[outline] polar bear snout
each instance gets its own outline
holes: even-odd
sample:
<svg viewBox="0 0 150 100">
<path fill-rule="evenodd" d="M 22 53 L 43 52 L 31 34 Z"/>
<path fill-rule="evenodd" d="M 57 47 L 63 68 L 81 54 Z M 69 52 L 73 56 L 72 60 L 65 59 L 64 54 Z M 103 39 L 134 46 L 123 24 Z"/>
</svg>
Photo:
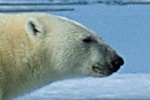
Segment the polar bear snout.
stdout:
<svg viewBox="0 0 150 100">
<path fill-rule="evenodd" d="M 114 55 L 113 59 L 112 57 L 110 61 L 107 61 L 104 63 L 103 64 L 99 62 L 93 65 L 92 68 L 92 70 L 96 73 L 92 75 L 96 76 L 100 76 L 100 77 L 112 75 L 112 73 L 117 72 L 124 63 L 124 62 L 123 58 L 117 55 Z"/>
<path fill-rule="evenodd" d="M 124 61 L 122 57 L 118 56 L 116 56 L 111 62 L 112 67 L 112 71 L 115 72 L 119 70 L 120 68 L 124 63 Z"/>
</svg>

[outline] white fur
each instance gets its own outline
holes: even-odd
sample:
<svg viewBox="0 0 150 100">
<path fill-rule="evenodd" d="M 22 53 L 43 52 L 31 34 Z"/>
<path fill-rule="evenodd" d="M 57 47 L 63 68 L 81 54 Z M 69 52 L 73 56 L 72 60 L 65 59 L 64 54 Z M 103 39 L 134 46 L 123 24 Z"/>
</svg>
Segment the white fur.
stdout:
<svg viewBox="0 0 150 100">
<path fill-rule="evenodd" d="M 29 18 L 26 22 L 25 29 L 30 37 L 33 38 L 37 37 L 40 38 L 44 37 L 45 29 L 44 28 L 45 26 L 41 24 L 43 23 L 39 22 L 39 20 L 35 18 L 31 18 L 33 17 Z M 32 28 L 33 28 L 32 25 L 34 25 L 35 29 L 39 32 L 36 33 L 34 32 Z M 36 35 L 38 36 L 33 36 Z"/>
<path fill-rule="evenodd" d="M 96 33 L 90 30 L 84 26 L 74 21 L 64 18 L 46 14 L 35 14 L 29 13 L 31 14 L 4 15 L 0 15 L 0 41 L 1 39 L 0 48 L 0 100 L 5 100 L 13 98 L 24 94 L 32 91 L 52 82 L 63 79 L 80 77 L 89 76 L 96 76 L 101 77 L 105 76 L 110 75 L 109 70 L 109 64 L 112 58 L 116 53 L 97 36 Z M 92 43 L 84 43 L 82 40 L 90 36 L 92 39 Z M 101 69 L 99 73 L 93 71 L 92 66 L 94 65 L 98 66 Z M 36 30 L 32 29 L 35 28 Z"/>
</svg>

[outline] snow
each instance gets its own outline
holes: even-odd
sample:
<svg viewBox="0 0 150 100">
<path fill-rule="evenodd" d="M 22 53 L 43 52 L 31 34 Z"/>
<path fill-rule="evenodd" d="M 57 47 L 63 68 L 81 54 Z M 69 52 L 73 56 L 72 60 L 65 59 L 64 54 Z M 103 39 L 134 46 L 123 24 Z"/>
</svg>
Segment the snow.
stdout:
<svg viewBox="0 0 150 100">
<path fill-rule="evenodd" d="M 55 82 L 35 92 L 16 99 L 14 100 L 78 100 L 76 99 L 81 100 L 132 100 L 130 99 L 146 100 L 150 99 L 150 94 L 149 96 L 150 90 L 150 74 L 116 74 L 106 78 L 93 78 L 91 77 L 78 79 Z"/>
</svg>

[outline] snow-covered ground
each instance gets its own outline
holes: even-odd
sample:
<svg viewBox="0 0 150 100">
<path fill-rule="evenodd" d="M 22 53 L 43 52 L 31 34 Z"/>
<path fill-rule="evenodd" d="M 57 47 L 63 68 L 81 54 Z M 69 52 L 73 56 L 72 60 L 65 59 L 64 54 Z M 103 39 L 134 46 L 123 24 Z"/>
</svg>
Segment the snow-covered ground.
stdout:
<svg viewBox="0 0 150 100">
<path fill-rule="evenodd" d="M 53 83 L 50 85 L 43 88 L 38 91 L 35 92 L 19 98 L 13 100 L 149 100 L 150 98 L 150 74 L 116 74 L 106 78 L 91 78 L 93 77 L 79 79 L 71 80 L 67 80 Z"/>
</svg>

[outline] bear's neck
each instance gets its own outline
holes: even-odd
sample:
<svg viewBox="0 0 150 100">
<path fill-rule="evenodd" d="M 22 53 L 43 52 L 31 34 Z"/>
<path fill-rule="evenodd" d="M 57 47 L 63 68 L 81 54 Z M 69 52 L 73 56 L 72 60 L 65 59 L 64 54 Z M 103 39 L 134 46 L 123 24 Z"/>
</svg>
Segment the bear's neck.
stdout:
<svg viewBox="0 0 150 100">
<path fill-rule="evenodd" d="M 50 72 L 47 65 L 49 65 L 47 60 L 50 60 L 45 56 L 47 55 L 45 51 L 43 51 L 42 46 L 41 48 L 40 44 L 35 44 L 33 43 L 29 40 L 20 40 L 23 41 L 27 41 L 19 43 L 21 44 L 15 45 L 15 42 L 12 38 L 12 41 L 3 41 L 3 43 L 0 47 L 2 47 L 0 50 L 0 68 L 2 65 L 4 72 L 5 72 L 3 77 L 6 77 L 3 79 L 8 79 L 3 82 L 4 85 L 3 90 L 7 92 L 3 92 L 9 94 L 2 94 L 6 97 L 16 94 L 20 94 L 20 95 L 31 91 L 29 90 L 34 90 L 47 84 L 53 81 L 53 75 L 49 75 L 49 74 L 54 72 Z M 0 80 L 1 81 L 0 84 L 3 84 L 1 83 L 4 80 Z M 4 87 L 7 86 L 9 87 Z M 5 47 L 6 46 L 8 47 Z M 7 84 L 9 85 L 6 85 Z"/>
</svg>

